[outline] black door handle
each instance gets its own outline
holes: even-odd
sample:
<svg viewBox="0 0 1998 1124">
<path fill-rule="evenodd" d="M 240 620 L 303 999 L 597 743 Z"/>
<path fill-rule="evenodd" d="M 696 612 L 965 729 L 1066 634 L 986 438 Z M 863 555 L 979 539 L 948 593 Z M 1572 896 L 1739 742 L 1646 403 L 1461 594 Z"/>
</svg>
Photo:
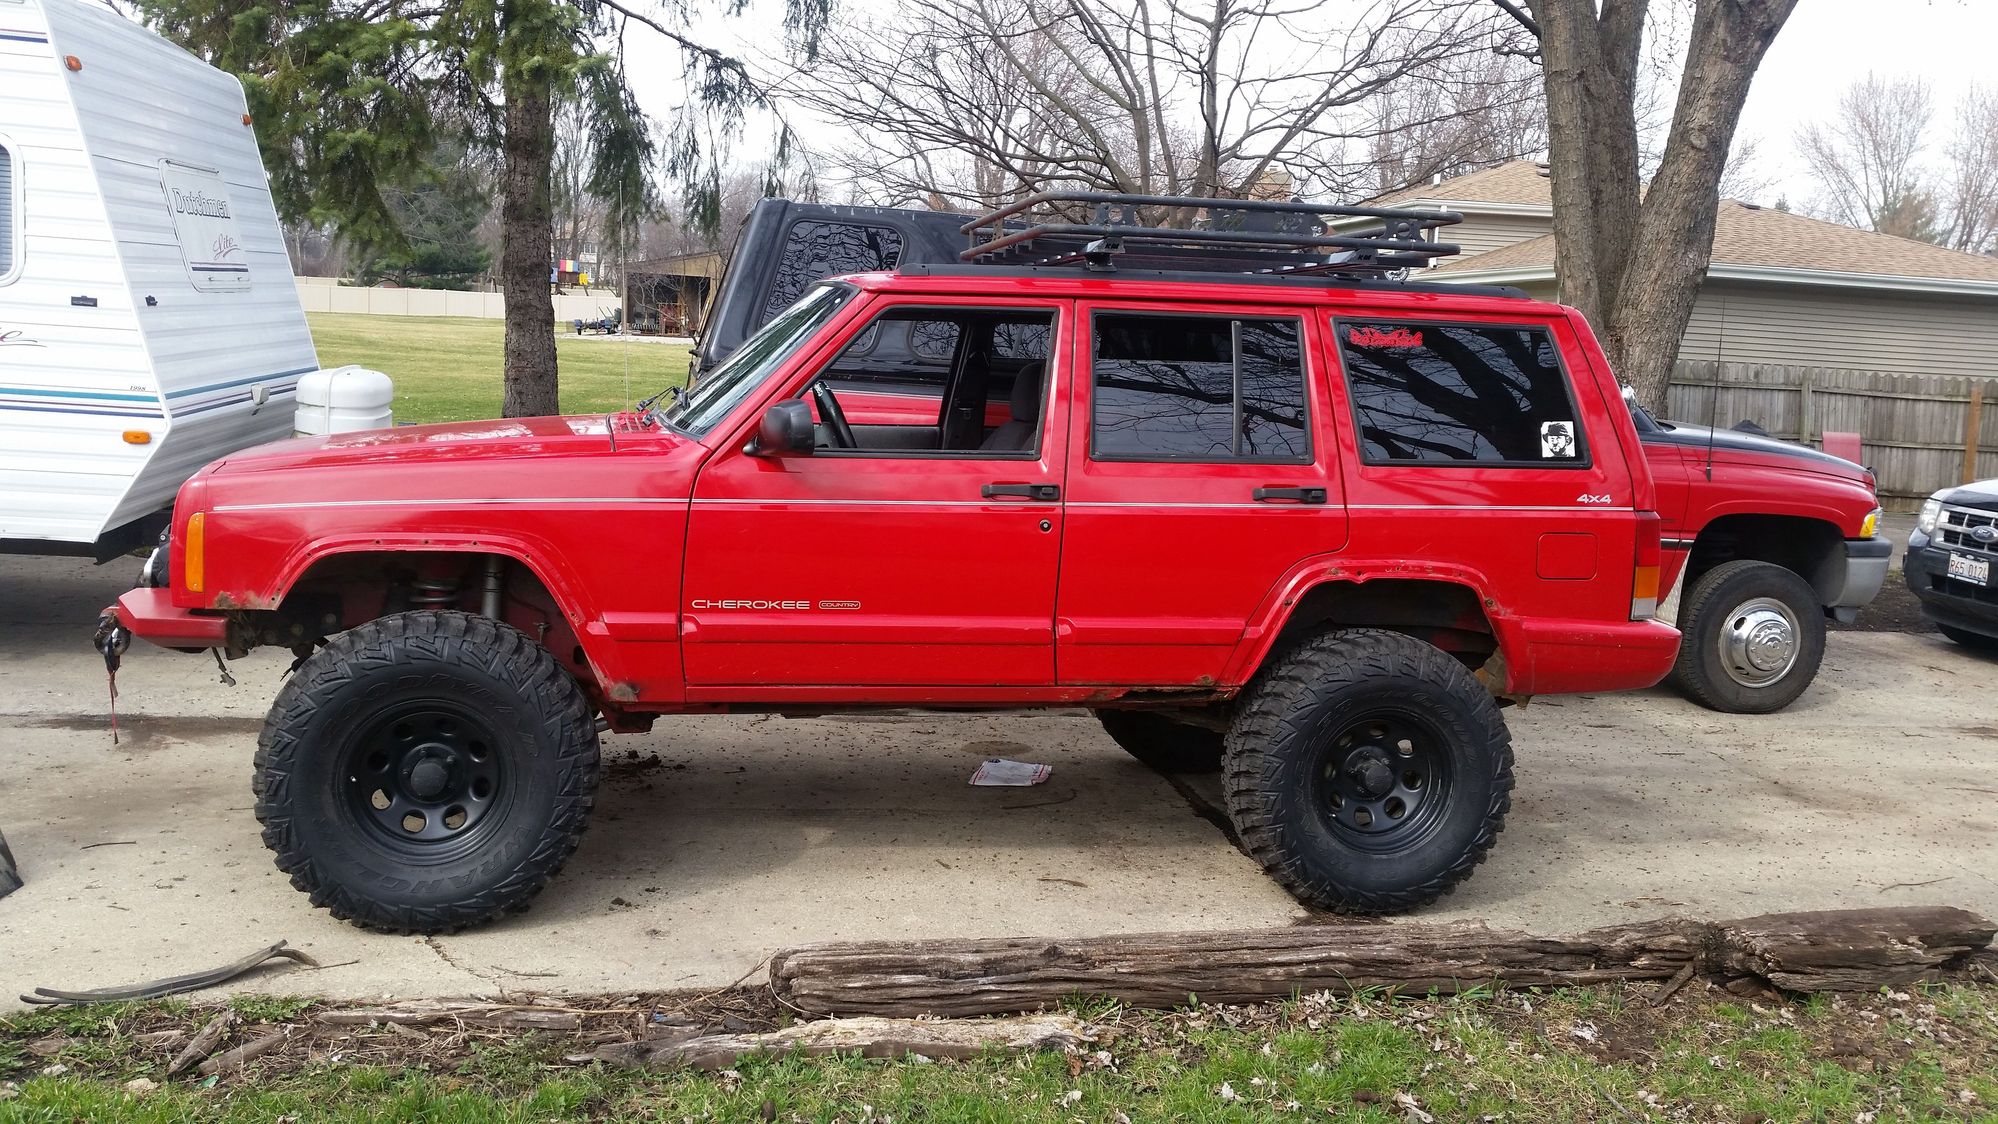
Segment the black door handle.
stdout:
<svg viewBox="0 0 1998 1124">
<path fill-rule="evenodd" d="M 1327 502 L 1328 490 L 1323 487 L 1292 487 L 1275 486 L 1271 487 L 1258 487 L 1253 490 L 1252 497 L 1256 502 L 1268 502 L 1280 500 L 1288 500 L 1303 504 L 1323 504 Z"/>
<path fill-rule="evenodd" d="M 983 485 L 982 494 L 983 498 L 992 498 L 1016 496 L 1038 501 L 1058 501 L 1060 497 L 1060 486 L 1052 484 L 994 484 Z"/>
</svg>

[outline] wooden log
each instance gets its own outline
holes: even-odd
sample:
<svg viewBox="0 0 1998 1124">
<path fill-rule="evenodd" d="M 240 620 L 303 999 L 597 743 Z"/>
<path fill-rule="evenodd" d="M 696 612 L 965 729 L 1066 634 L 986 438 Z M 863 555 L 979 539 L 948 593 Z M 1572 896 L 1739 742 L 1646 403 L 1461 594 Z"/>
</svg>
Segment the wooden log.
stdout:
<svg viewBox="0 0 1998 1124">
<path fill-rule="evenodd" d="M 1673 978 L 1685 969 L 1759 978 L 1795 991 L 1866 988 L 1923 978 L 1991 943 L 1992 923 L 1960 909 L 1917 907 L 1777 915 L 1716 924 L 1669 919 L 1548 937 L 1463 923 L 1296 927 L 1276 930 L 1142 934 L 1070 939 L 947 940 L 821 945 L 781 951 L 771 959 L 770 975 L 776 996 L 797 1010 L 816 1015 L 963 1016 L 1036 1010 L 1076 995 L 1107 996 L 1136 1007 L 1172 1007 L 1196 997 L 1205 1002 L 1253 1002 L 1320 990 L 1346 993 L 1363 989 L 1452 993 L 1474 986 L 1568 986 Z"/>
<path fill-rule="evenodd" d="M 288 1032 L 283 1029 L 264 1034 L 201 1063 L 197 1071 L 203 1076 L 213 1076 L 219 1074 L 237 1075 L 249 1062 L 277 1048 L 289 1038 Z"/>
<path fill-rule="evenodd" d="M 1071 1015 L 1054 1014 L 1007 1018 L 966 1020 L 894 1019 L 869 1017 L 805 1022 L 771 1032 L 667 1037 L 608 1044 L 587 1057 L 621 1066 L 727 1068 L 748 1055 L 798 1053 L 809 1055 L 854 1054 L 872 1058 L 898 1058 L 914 1054 L 930 1057 L 970 1058 L 994 1048 L 1021 1050 L 1075 1049 L 1097 1041 L 1096 1031 Z"/>
<path fill-rule="evenodd" d="M 209 1020 L 195 1035 L 185 1048 L 173 1060 L 166 1071 L 169 1076 L 176 1075 L 208 1057 L 220 1042 L 229 1028 L 239 1020 L 234 1010 L 224 1010 Z"/>
</svg>

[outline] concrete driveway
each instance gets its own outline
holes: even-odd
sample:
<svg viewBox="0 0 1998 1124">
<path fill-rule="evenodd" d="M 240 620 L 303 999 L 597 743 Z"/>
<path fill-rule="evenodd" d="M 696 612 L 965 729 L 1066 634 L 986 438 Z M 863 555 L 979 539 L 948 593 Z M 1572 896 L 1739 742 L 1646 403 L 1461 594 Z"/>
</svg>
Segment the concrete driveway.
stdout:
<svg viewBox="0 0 1998 1124">
<path fill-rule="evenodd" d="M 238 989 L 353 997 L 494 994 L 507 990 L 610 992 L 723 986 L 754 972 L 777 947 L 833 939 L 1101 932 L 1285 925 L 1308 919 L 1215 826 L 1213 777 L 1163 778 L 1128 760 L 1085 713 L 979 717 L 888 715 L 825 721 L 757 717 L 666 720 L 652 736 L 610 738 L 600 810 L 578 856 L 528 913 L 470 933 L 429 940 L 368 935 L 311 908 L 271 866 L 250 809 L 249 768 L 257 730 L 289 657 L 272 651 L 230 665 L 241 685 L 221 687 L 210 659 L 135 648 L 120 676 L 122 744 L 110 743 L 101 663 L 86 643 L 97 610 L 128 584 L 136 565 L 0 557 L 0 822 L 28 884 L 0 903 L 0 1006 L 31 986 L 96 987 L 200 970 L 283 938 L 336 967 L 247 978 Z M 1837 633 L 1817 686 L 1785 714 L 1760 719 L 1716 715 L 1664 693 L 1542 699 L 1509 714 L 1520 766 L 1509 827 L 1486 866 L 1428 916 L 1555 930 L 1676 913 L 1726 917 L 1782 909 L 1939 902 L 1998 915 L 1998 740 L 1989 696 L 1998 663 L 1925 636 Z M 979 759 L 996 754 L 1053 764 L 1052 780 L 1029 789 L 970 788 L 965 782 Z"/>
</svg>

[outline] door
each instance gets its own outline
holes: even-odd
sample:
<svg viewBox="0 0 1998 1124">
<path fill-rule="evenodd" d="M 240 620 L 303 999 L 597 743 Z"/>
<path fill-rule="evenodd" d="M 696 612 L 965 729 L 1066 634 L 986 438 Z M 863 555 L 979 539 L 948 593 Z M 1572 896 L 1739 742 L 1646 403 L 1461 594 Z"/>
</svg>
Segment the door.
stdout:
<svg viewBox="0 0 1998 1124">
<path fill-rule="evenodd" d="M 1193 685 L 1217 680 L 1244 634 L 1250 616 L 1283 575 L 1305 559 L 1341 550 L 1347 536 L 1335 448 L 1324 430 L 1314 325 L 1297 311 L 1280 307 L 1156 306 L 1121 302 L 1081 304 L 1072 378 L 1076 403 L 1070 422 L 1067 518 L 1057 618 L 1057 666 L 1062 684 Z"/>
<path fill-rule="evenodd" d="M 682 640 L 690 689 L 878 685 L 904 687 L 1048 686 L 1054 683 L 1053 625 L 1067 413 L 1062 366 L 1068 319 L 1058 303 L 925 301 L 882 302 L 829 360 L 779 395 L 811 402 L 820 438 L 812 455 L 759 456 L 745 449 L 756 419 L 742 419 L 740 434 L 702 470 L 692 503 L 683 589 Z"/>
</svg>

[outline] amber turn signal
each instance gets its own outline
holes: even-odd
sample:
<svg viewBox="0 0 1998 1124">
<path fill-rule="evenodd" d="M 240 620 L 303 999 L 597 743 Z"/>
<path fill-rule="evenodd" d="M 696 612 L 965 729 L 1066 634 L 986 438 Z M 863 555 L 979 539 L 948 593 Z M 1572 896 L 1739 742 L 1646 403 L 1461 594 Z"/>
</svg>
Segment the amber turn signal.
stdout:
<svg viewBox="0 0 1998 1124">
<path fill-rule="evenodd" d="M 184 536 L 181 578 L 186 589 L 193 592 L 202 592 L 204 584 L 205 554 L 205 513 L 197 512 L 189 517 L 184 530 Z"/>
<path fill-rule="evenodd" d="M 64 57 L 64 63 L 67 69 L 73 72 L 80 71 L 83 67 L 82 61 L 76 55 L 68 55 Z"/>
<path fill-rule="evenodd" d="M 122 438 L 125 443 L 132 445 L 145 445 L 151 443 L 152 437 L 150 432 L 142 430 L 128 430 L 123 432 Z"/>
</svg>

